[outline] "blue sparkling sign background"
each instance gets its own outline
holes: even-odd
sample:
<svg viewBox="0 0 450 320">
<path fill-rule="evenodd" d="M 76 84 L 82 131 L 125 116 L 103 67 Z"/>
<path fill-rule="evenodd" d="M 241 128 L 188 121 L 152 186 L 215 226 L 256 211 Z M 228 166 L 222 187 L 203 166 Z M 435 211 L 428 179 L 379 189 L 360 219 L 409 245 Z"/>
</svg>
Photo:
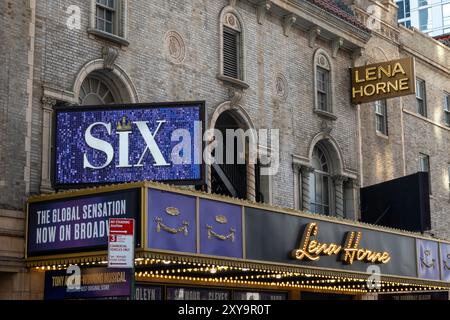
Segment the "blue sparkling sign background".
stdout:
<svg viewBox="0 0 450 320">
<path fill-rule="evenodd" d="M 128 108 L 120 109 L 109 109 L 104 105 L 105 111 L 97 108 L 91 111 L 71 109 L 67 111 L 59 110 L 56 115 L 56 126 L 55 149 L 56 153 L 55 178 L 55 184 L 59 186 L 67 184 L 89 184 L 126 182 L 147 180 L 160 181 L 189 180 L 198 180 L 202 179 L 200 164 L 194 164 L 194 156 L 202 152 L 201 126 L 199 126 L 200 133 L 194 131 L 196 121 L 202 121 L 202 104 L 172 106 Z M 135 167 L 147 146 L 145 141 L 136 125 L 132 123 L 132 131 L 129 135 L 129 164 L 133 167 L 123 168 L 117 168 L 119 161 L 119 137 L 117 133 L 117 124 L 122 121 L 122 117 L 126 117 L 126 121 L 148 121 L 147 126 L 153 135 L 158 126 L 158 121 L 165 121 L 159 129 L 154 138 L 166 162 L 170 164 L 169 166 L 154 166 L 155 162 L 151 153 L 147 150 L 140 167 Z M 108 142 L 114 148 L 114 157 L 112 161 L 107 167 L 97 170 L 83 167 L 83 158 L 85 153 L 92 166 L 99 167 L 106 163 L 107 157 L 103 151 L 90 148 L 86 143 L 85 138 L 86 129 L 95 122 L 111 123 L 111 135 L 104 126 L 98 125 L 92 128 L 91 132 L 93 137 Z M 171 159 L 172 149 L 183 140 L 171 141 L 172 132 L 178 129 L 189 130 L 191 150 L 191 161 L 186 164 L 172 164 Z"/>
</svg>

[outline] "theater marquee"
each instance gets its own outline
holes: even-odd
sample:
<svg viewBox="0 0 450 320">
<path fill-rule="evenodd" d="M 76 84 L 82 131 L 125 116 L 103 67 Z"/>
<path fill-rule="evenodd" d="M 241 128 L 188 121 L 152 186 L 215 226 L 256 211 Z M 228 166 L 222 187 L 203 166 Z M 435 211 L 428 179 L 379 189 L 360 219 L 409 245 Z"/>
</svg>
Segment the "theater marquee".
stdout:
<svg viewBox="0 0 450 320">
<path fill-rule="evenodd" d="M 58 189 L 147 180 L 169 182 L 173 184 L 204 184 L 205 177 L 201 154 L 203 149 L 202 135 L 205 123 L 205 108 L 204 102 L 189 102 L 94 106 L 72 107 L 56 107 L 54 123 L 54 157 L 53 173 L 54 187 Z"/>
<path fill-rule="evenodd" d="M 355 104 L 365 103 L 378 100 L 402 96 L 415 93 L 415 83 L 414 60 L 410 57 L 357 67 L 351 69 L 352 82 L 351 95 L 352 103 Z"/>
</svg>

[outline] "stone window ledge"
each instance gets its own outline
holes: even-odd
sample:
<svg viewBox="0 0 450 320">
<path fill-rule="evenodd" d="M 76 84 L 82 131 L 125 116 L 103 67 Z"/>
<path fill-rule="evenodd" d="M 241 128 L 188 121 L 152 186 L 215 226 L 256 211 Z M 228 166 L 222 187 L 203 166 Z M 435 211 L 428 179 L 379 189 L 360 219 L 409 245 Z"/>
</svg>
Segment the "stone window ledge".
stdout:
<svg viewBox="0 0 450 320">
<path fill-rule="evenodd" d="M 245 82 L 244 81 L 220 74 L 216 76 L 218 79 L 226 83 L 233 85 L 234 87 L 238 87 L 242 89 L 248 89 L 249 87 L 249 85 Z"/>
<path fill-rule="evenodd" d="M 129 46 L 130 42 L 125 39 L 116 35 L 101 31 L 96 29 L 90 28 L 88 28 L 88 34 L 93 36 L 113 42 L 125 47 Z"/>
<path fill-rule="evenodd" d="M 384 139 L 389 140 L 389 136 L 385 134 L 378 131 L 376 131 L 376 135 L 379 137 Z"/>
<path fill-rule="evenodd" d="M 332 120 L 336 120 L 337 118 L 337 116 L 330 112 L 318 109 L 314 109 L 314 113 L 315 113 L 321 117 L 323 117 Z"/>
</svg>

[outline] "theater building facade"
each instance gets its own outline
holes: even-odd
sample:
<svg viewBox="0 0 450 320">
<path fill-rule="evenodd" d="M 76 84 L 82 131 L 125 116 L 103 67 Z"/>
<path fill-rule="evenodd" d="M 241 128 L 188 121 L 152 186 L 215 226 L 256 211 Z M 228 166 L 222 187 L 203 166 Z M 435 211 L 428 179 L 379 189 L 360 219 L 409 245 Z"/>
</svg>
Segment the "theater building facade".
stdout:
<svg viewBox="0 0 450 320">
<path fill-rule="evenodd" d="M 450 254 L 448 204 L 439 174 L 431 174 L 431 233 L 420 234 L 360 222 L 360 188 L 415 172 L 416 139 L 435 139 L 416 130 L 415 125 L 439 136 L 439 159 L 448 164 L 448 130 L 435 119 L 413 115 L 406 105 L 425 98 L 419 94 L 387 100 L 389 134 L 373 131 L 380 109 L 371 103 L 352 105 L 350 67 L 412 55 L 418 76 L 440 79 L 441 86 L 427 96 L 436 99 L 448 76 L 445 57 L 450 49 L 426 38 L 435 51 L 423 52 L 413 46 L 425 36 L 389 22 L 397 7 L 385 0 L 377 17 L 383 27 L 378 29 L 369 24 L 371 2 L 272 0 L 155 1 L 97 0 L 47 3 L 25 0 L 0 4 L 1 26 L 7 41 L 0 43 L 1 72 L 0 106 L 0 299 L 134 298 L 144 300 L 173 299 L 382 299 L 424 295 L 448 299 Z M 177 140 L 171 140 L 169 129 L 185 129 L 190 133 L 202 132 L 188 147 L 193 155 L 213 147 L 216 140 L 203 133 L 212 128 L 226 136 L 226 129 L 279 130 L 267 140 L 257 140 L 257 152 L 271 161 L 250 162 L 250 151 L 231 155 L 232 163 L 181 165 L 166 160 Z M 135 218 L 135 265 L 133 269 L 107 269 L 108 218 Z M 74 268 L 80 268 L 82 291 L 68 292 L 65 286 Z M 89 153 L 88 146 L 100 152 Z"/>
</svg>

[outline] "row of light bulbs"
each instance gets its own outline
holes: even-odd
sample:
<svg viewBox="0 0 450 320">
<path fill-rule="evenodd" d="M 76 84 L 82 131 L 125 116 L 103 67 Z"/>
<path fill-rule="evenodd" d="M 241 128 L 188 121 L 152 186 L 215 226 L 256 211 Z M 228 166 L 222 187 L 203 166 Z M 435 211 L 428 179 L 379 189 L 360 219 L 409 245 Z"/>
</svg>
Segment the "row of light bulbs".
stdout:
<svg viewBox="0 0 450 320">
<path fill-rule="evenodd" d="M 270 286 L 285 287 L 305 289 L 319 290 L 347 293 L 367 293 L 408 292 L 412 292 L 432 290 L 441 290 L 446 289 L 441 287 L 423 286 L 416 285 L 412 287 L 402 288 L 367 289 L 362 285 L 345 285 L 325 286 L 321 286 L 306 284 L 302 281 L 278 282 L 268 282 L 248 280 L 240 280 L 228 278 L 208 278 L 184 276 L 166 275 L 161 274 L 141 273 L 141 272 L 137 274 L 138 277 L 174 280 L 179 280 L 203 282 L 249 285 Z"/>
<path fill-rule="evenodd" d="M 280 279 L 294 276 L 307 277 L 326 278 L 323 280 L 311 280 L 291 282 L 294 286 L 306 287 L 315 285 L 311 287 L 323 289 L 327 286 L 317 286 L 317 284 L 337 283 L 354 281 L 364 282 L 367 280 L 355 278 L 346 278 L 330 275 L 314 275 L 306 273 L 273 271 L 273 270 L 236 267 L 230 266 L 219 266 L 202 263 L 169 260 L 136 258 L 135 265 L 149 265 L 158 264 L 167 265 L 174 264 L 186 266 L 192 266 L 195 268 L 180 268 L 176 269 L 176 273 L 199 272 L 208 272 L 212 274 L 222 271 L 238 270 L 244 272 L 257 272 L 268 273 L 268 275 L 234 276 L 234 279 L 225 277 L 224 282 L 235 281 L 248 283 L 259 283 L 254 279 Z M 386 281 L 381 283 L 381 288 L 369 289 L 364 289 L 363 292 L 388 292 L 403 291 L 436 290 L 448 290 L 444 287 L 440 287 L 400 282 Z M 175 273 L 175 269 L 170 270 L 160 270 L 161 276 L 157 271 L 148 273 L 136 272 L 136 276 L 169 278 L 189 280 L 201 279 L 197 277 L 186 277 L 163 275 L 165 271 L 166 274 Z M 36 270 L 63 270 L 74 264 L 60 264 L 58 265 L 36 267 Z M 109 261 L 103 261 L 83 262 L 80 263 L 81 266 L 98 265 L 106 265 Z M 280 285 L 280 281 L 276 283 L 260 282 L 266 285 Z M 409 288 L 398 288 L 400 289 L 386 288 L 390 286 L 395 287 L 407 286 Z M 364 288 L 364 285 L 353 285 L 352 290 L 355 288 Z M 205 278 L 214 281 L 218 281 L 217 279 Z M 339 284 L 337 288 L 341 288 Z M 336 288 L 336 285 L 332 287 Z"/>
</svg>

